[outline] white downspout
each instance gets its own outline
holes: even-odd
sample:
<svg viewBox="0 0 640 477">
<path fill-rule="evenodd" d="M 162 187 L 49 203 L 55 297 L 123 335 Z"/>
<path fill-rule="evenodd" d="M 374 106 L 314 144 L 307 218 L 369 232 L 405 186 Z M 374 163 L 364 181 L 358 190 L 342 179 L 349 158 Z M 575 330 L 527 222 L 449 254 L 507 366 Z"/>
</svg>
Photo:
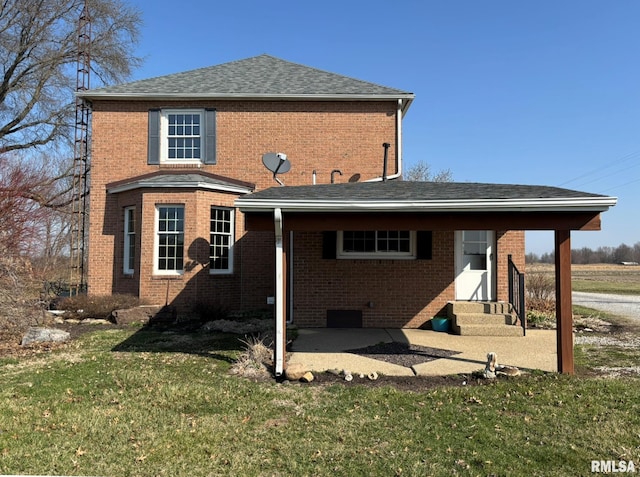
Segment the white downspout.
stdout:
<svg viewBox="0 0 640 477">
<path fill-rule="evenodd" d="M 294 291 L 294 273 L 293 269 L 294 259 L 294 234 L 293 230 L 289 232 L 289 243 L 287 259 L 288 267 L 287 273 L 288 279 L 288 284 L 289 306 L 288 310 L 287 323 L 292 324 L 294 319 L 293 308 L 294 299 L 293 301 Z"/>
<path fill-rule="evenodd" d="M 395 177 L 400 177 L 402 174 L 402 101 L 400 98 L 398 101 L 398 108 L 396 111 L 396 148 L 398 160 L 398 172 Z"/>
<path fill-rule="evenodd" d="M 275 243 L 275 264 L 276 268 L 275 283 L 275 331 L 274 350 L 275 374 L 277 378 L 283 374 L 285 353 L 284 344 L 284 335 L 285 331 L 284 316 L 283 256 L 283 222 L 281 208 L 274 208 L 274 215 Z"/>
<path fill-rule="evenodd" d="M 399 99 L 397 104 L 396 121 L 396 141 L 397 173 L 389 176 L 388 175 L 387 179 L 394 179 L 400 177 L 402 173 L 402 112 L 403 100 Z"/>
</svg>

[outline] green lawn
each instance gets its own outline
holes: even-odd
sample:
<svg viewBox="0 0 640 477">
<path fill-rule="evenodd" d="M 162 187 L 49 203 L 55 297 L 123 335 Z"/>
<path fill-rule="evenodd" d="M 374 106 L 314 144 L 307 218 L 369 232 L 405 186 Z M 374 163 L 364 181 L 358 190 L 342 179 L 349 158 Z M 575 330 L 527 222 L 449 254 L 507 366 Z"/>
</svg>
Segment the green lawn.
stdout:
<svg viewBox="0 0 640 477">
<path fill-rule="evenodd" d="M 640 281 L 633 283 L 624 283 L 600 280 L 572 279 L 572 290 L 575 291 L 595 293 L 604 293 L 628 295 L 640 295 Z"/>
<path fill-rule="evenodd" d="M 231 362 L 240 349 L 238 339 L 230 335 L 187 335 L 118 330 L 93 333 L 56 352 L 29 358 L 0 360 L 0 474 L 33 474 L 130 476 L 280 475 L 284 476 L 401 475 L 417 476 L 484 475 L 590 475 L 591 460 L 635 460 L 640 465 L 640 378 L 613 379 L 538 375 L 477 386 L 436 388 L 416 393 L 399 391 L 391 387 L 371 388 L 350 384 L 320 386 L 251 381 L 227 374 Z"/>
</svg>

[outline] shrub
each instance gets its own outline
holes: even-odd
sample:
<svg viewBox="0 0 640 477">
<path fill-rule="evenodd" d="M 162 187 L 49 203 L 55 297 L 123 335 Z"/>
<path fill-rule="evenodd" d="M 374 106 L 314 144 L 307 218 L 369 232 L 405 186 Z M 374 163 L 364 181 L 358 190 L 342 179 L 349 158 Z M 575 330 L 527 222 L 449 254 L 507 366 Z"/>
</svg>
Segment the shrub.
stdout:
<svg viewBox="0 0 640 477">
<path fill-rule="evenodd" d="M 119 309 L 133 308 L 141 304 L 139 298 L 132 295 L 120 294 L 96 296 L 79 295 L 62 299 L 57 305 L 57 309 L 66 311 L 65 318 L 79 319 L 81 320 L 89 318 L 102 319 L 110 319 L 112 312 Z"/>
<path fill-rule="evenodd" d="M 526 299 L 527 309 L 535 311 L 545 315 L 549 315 L 553 316 L 555 313 L 555 283 L 553 277 L 548 274 L 542 273 L 531 273 L 527 274 L 526 287 Z"/>
<path fill-rule="evenodd" d="M 15 335 L 22 333 L 30 326 L 36 325 L 42 320 L 44 307 L 40 304 L 39 295 L 39 281 L 35 278 L 29 259 L 9 254 L 4 248 L 0 246 L 0 334 Z"/>
<path fill-rule="evenodd" d="M 545 313 L 534 309 L 527 309 L 527 325 L 530 327 L 551 329 L 556 327 L 556 322 L 554 314 Z"/>
</svg>

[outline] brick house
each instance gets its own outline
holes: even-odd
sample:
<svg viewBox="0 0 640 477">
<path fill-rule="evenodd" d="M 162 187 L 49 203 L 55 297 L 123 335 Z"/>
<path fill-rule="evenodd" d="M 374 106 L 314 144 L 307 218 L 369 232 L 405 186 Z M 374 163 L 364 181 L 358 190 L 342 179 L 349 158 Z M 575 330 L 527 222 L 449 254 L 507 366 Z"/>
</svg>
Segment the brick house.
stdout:
<svg viewBox="0 0 640 477">
<path fill-rule="evenodd" d="M 92 109 L 91 182 L 88 269 L 88 293 L 95 295 L 130 293 L 155 304 L 170 304 L 184 310 L 200 302 L 216 303 L 236 311 L 264 308 L 269 300 L 274 300 L 279 331 L 290 321 L 300 326 L 420 327 L 445 310 L 449 301 L 508 301 L 508 255 L 519 268 L 524 269 L 524 230 L 553 230 L 557 233 L 600 228 L 599 214 L 615 203 L 614 198 L 542 186 L 459 183 L 423 183 L 402 181 L 402 123 L 415 95 L 263 55 L 212 67 L 83 92 Z M 559 240 L 556 252 L 566 254 L 566 241 Z M 274 174 L 273 158 L 281 169 Z"/>
</svg>

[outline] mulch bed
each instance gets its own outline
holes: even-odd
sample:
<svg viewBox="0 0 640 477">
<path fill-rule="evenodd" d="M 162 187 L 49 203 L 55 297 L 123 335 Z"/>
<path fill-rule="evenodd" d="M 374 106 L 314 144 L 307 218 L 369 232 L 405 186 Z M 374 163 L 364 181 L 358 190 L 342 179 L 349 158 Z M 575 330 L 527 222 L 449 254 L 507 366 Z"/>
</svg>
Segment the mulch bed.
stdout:
<svg viewBox="0 0 640 477">
<path fill-rule="evenodd" d="M 370 380 L 366 376 L 362 378 L 354 374 L 352 382 L 345 381 L 344 376 L 332 374 L 328 372 L 323 373 L 314 373 L 314 380 L 310 383 L 289 383 L 294 385 L 311 386 L 324 386 L 333 385 L 356 386 L 363 386 L 372 388 L 389 387 L 404 391 L 423 392 L 441 387 L 458 387 L 490 384 L 490 380 L 481 379 L 470 374 L 464 374 L 441 376 L 380 376 L 375 380 Z"/>
<path fill-rule="evenodd" d="M 347 350 L 345 352 L 402 366 L 410 368 L 415 365 L 443 358 L 447 358 L 461 353 L 460 352 L 399 342 L 391 342 L 389 343 L 381 343 L 363 348 Z"/>
</svg>

